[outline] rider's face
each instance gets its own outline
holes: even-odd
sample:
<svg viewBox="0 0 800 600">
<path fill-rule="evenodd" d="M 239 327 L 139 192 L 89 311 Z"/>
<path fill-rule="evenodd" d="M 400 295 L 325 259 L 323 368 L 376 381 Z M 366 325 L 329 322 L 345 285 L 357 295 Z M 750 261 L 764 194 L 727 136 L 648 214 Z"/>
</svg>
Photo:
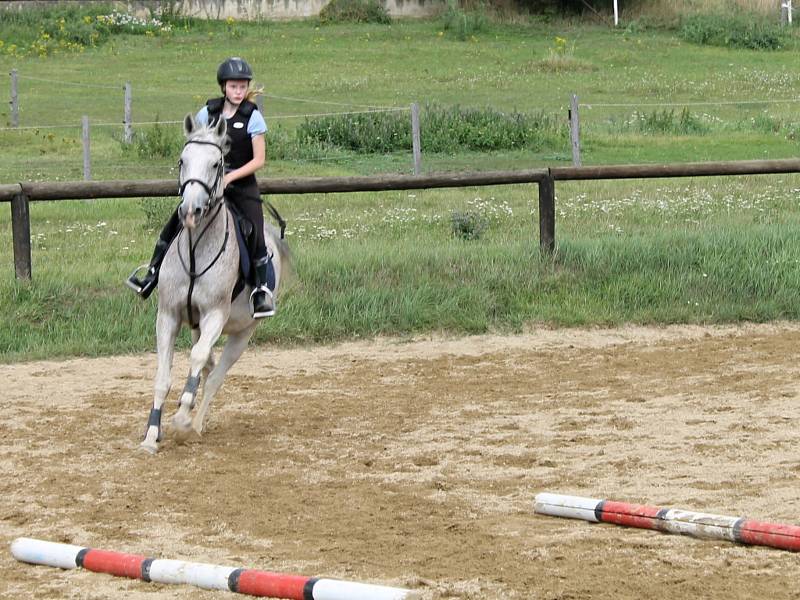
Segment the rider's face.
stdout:
<svg viewBox="0 0 800 600">
<path fill-rule="evenodd" d="M 225 82 L 225 94 L 231 103 L 238 105 L 243 101 L 247 93 L 249 86 L 249 80 L 229 80 Z"/>
</svg>

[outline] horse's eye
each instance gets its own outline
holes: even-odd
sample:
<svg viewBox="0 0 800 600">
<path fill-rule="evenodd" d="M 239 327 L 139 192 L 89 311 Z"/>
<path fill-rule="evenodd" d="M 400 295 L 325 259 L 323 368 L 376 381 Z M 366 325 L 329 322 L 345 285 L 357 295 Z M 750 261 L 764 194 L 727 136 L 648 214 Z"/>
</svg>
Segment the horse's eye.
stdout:
<svg viewBox="0 0 800 600">
<path fill-rule="evenodd" d="M 215 162 L 213 166 L 213 170 L 214 168 L 215 170 L 219 168 L 220 164 L 219 162 Z"/>
<path fill-rule="evenodd" d="M 178 164 L 179 169 L 182 168 L 183 164 L 183 160 L 181 159 L 179 159 Z"/>
</svg>

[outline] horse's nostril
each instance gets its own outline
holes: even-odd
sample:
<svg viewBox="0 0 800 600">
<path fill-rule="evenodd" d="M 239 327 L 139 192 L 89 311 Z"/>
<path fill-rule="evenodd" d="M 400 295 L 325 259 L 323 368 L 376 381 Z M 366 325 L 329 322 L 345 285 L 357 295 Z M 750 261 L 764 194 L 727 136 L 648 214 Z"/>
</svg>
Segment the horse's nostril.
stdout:
<svg viewBox="0 0 800 600">
<path fill-rule="evenodd" d="M 196 216 L 200 216 L 201 212 L 202 212 L 202 208 L 198 207 L 194 209 L 194 215 Z"/>
</svg>

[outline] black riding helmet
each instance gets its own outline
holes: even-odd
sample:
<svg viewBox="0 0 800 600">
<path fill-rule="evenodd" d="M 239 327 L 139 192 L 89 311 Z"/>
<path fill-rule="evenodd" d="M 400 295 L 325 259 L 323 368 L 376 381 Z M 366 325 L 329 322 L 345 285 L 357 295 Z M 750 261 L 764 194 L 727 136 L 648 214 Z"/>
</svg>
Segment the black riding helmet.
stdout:
<svg viewBox="0 0 800 600">
<path fill-rule="evenodd" d="M 231 57 L 221 63 L 217 70 L 217 81 L 220 86 L 224 86 L 224 82 L 228 80 L 247 80 L 249 81 L 253 79 L 253 72 L 249 64 L 243 59 L 239 57 Z"/>
</svg>

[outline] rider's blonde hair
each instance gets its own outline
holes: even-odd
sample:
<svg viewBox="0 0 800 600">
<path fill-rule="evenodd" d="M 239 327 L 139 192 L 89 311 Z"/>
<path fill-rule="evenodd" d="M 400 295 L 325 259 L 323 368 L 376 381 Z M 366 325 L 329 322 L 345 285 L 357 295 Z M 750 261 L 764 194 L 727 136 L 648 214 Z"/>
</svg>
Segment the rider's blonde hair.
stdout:
<svg viewBox="0 0 800 600">
<path fill-rule="evenodd" d="M 245 100 L 255 103 L 258 96 L 262 95 L 264 90 L 263 86 L 258 86 L 249 88 L 245 98 Z"/>
</svg>

